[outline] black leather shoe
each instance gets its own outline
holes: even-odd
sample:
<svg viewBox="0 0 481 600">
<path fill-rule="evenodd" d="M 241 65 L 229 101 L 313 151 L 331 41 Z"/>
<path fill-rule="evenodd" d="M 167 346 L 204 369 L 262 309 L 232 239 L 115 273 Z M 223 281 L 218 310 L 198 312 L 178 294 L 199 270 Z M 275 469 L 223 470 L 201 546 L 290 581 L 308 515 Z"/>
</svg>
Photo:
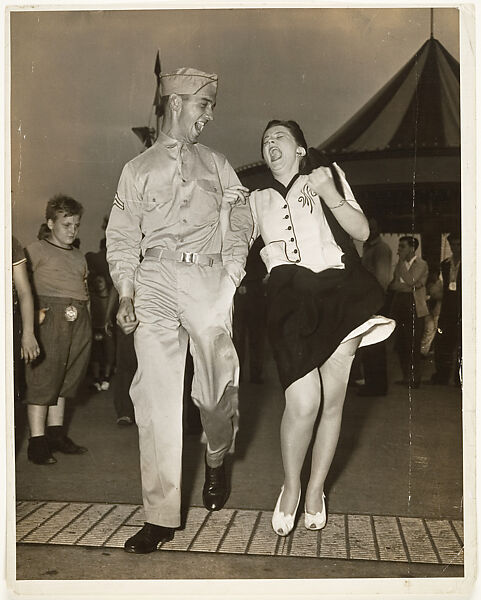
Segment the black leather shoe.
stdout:
<svg viewBox="0 0 481 600">
<path fill-rule="evenodd" d="M 214 511 L 222 509 L 228 498 L 229 492 L 226 479 L 224 463 L 218 467 L 213 468 L 208 466 L 206 462 L 205 469 L 205 481 L 203 489 L 203 502 L 206 509 L 210 511 Z"/>
<path fill-rule="evenodd" d="M 67 454 L 83 454 L 87 452 L 87 448 L 76 444 L 75 444 L 68 436 L 64 435 L 60 437 L 48 437 L 49 446 L 52 452 L 58 451 Z"/>
<path fill-rule="evenodd" d="M 31 437 L 28 444 L 27 453 L 28 459 L 35 464 L 41 465 L 54 464 L 58 461 L 52 456 L 46 436 L 39 436 Z"/>
<path fill-rule="evenodd" d="M 172 528 L 160 526 L 146 522 L 141 530 L 127 540 L 124 545 L 124 550 L 130 553 L 145 554 L 156 551 L 159 545 L 160 544 L 172 540 L 174 536 L 174 529 Z"/>
</svg>

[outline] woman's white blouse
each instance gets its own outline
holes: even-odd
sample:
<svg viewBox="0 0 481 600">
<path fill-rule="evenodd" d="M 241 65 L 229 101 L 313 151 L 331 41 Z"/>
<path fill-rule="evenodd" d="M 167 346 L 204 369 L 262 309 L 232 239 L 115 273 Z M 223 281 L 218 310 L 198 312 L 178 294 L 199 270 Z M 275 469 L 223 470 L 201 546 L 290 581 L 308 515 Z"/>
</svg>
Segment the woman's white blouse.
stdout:
<svg viewBox="0 0 481 600">
<path fill-rule="evenodd" d="M 286 264 L 296 264 L 310 269 L 316 273 L 329 268 L 343 269 L 344 265 L 341 260 L 343 252 L 336 242 L 327 221 L 318 195 L 307 185 L 308 175 L 302 175 L 297 178 L 285 198 L 277 191 L 271 188 L 252 192 L 250 196 L 250 202 L 254 223 L 253 240 L 261 235 L 265 244 L 260 253 L 269 273 L 275 266 Z M 334 163 L 341 179 L 345 197 L 351 206 L 362 212 L 341 169 Z"/>
</svg>

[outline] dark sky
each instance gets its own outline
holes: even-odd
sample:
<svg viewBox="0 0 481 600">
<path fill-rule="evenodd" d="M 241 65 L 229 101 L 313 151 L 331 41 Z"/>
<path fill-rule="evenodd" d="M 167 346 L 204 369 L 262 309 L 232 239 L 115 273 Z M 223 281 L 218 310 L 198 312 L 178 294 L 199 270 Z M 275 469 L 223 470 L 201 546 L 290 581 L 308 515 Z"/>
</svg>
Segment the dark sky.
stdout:
<svg viewBox="0 0 481 600">
<path fill-rule="evenodd" d="M 266 122 L 272 118 L 294 118 L 302 125 L 309 145 L 318 145 L 336 130 L 406 63 L 430 35 L 430 8 L 369 8 L 306 8 L 284 9 L 33 11 L 11 13 L 12 133 L 12 192 L 14 233 L 25 246 L 35 238 L 48 199 L 59 191 L 72 196 L 84 204 L 85 212 L 80 232 L 83 251 L 96 250 L 102 234 L 102 218 L 109 212 L 122 165 L 143 149 L 130 127 L 148 125 L 155 88 L 154 65 L 156 50 L 160 47 L 163 71 L 190 65 L 220 75 L 215 120 L 203 131 L 202 142 L 224 153 L 235 168 L 259 160 L 259 139 Z M 434 11 L 434 36 L 459 60 L 458 10 L 440 7 Z"/>
</svg>

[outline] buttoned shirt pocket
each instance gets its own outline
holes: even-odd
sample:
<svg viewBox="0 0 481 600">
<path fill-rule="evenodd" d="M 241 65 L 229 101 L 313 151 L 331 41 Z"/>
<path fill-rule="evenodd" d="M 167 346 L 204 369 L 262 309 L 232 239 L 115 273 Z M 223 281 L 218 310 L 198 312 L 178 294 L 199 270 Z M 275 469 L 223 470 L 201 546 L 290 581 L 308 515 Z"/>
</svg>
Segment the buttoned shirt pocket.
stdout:
<svg viewBox="0 0 481 600">
<path fill-rule="evenodd" d="M 195 183 L 195 188 L 193 196 L 193 210 L 191 216 L 195 224 L 204 224 L 210 222 L 214 222 L 218 221 L 221 202 L 222 200 L 222 192 L 220 184 L 217 180 L 209 179 L 197 179 Z"/>
<path fill-rule="evenodd" d="M 159 229 L 159 225 L 164 226 L 169 223 L 169 214 L 170 216 L 173 201 L 172 186 L 168 186 L 155 188 L 146 192 L 142 203 L 142 229 L 145 234 L 151 231 Z"/>
</svg>

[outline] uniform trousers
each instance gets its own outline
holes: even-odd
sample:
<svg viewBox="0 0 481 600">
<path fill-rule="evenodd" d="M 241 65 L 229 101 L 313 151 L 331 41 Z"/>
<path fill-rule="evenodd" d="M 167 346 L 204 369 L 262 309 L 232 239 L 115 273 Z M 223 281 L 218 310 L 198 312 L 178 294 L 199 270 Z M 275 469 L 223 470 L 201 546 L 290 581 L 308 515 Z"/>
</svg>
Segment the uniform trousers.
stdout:
<svg viewBox="0 0 481 600">
<path fill-rule="evenodd" d="M 199 408 L 203 427 L 207 438 L 207 454 L 210 466 L 220 466 L 233 444 L 237 428 L 239 365 L 232 339 L 232 305 L 236 286 L 220 262 L 207 266 L 146 257 L 136 270 L 134 305 L 139 324 L 133 335 L 138 365 L 130 391 L 135 411 L 135 419 L 138 426 L 143 500 L 146 522 L 169 527 L 180 527 L 183 387 L 187 345 L 189 341 L 194 367 L 192 399 Z"/>
</svg>

